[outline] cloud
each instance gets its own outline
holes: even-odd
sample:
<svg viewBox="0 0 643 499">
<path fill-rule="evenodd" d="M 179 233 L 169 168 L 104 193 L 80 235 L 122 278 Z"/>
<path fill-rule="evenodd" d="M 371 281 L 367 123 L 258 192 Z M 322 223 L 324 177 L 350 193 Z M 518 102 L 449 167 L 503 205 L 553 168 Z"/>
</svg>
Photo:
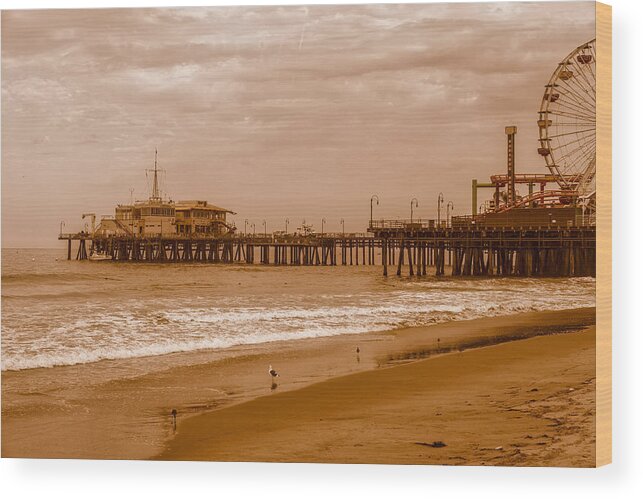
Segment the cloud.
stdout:
<svg viewBox="0 0 643 499">
<path fill-rule="evenodd" d="M 149 165 L 151 151 L 159 147 L 174 197 L 203 197 L 243 214 L 285 211 L 282 191 L 284 179 L 305 192 L 310 179 L 321 175 L 331 188 L 305 207 L 306 195 L 291 190 L 292 208 L 321 216 L 336 196 L 355 211 L 359 197 L 376 188 L 393 209 L 407 197 L 408 185 L 451 193 L 458 206 L 467 206 L 468 178 L 486 176 L 502 167 L 504 157 L 502 127 L 509 121 L 519 124 L 518 147 L 523 169 L 543 168 L 540 158 L 525 152 L 534 148 L 535 115 L 544 84 L 562 56 L 594 35 L 594 3 L 513 3 L 492 4 L 392 4 L 340 6 L 5 11 L 2 16 L 3 226 L 6 244 L 28 244 L 40 232 L 39 244 L 45 244 L 61 218 L 74 219 L 80 202 L 97 205 L 82 207 L 106 213 L 135 186 L 144 194 L 143 169 Z M 19 214 L 29 202 L 42 204 L 36 231 L 24 232 Z M 56 201 L 59 212 L 48 210 L 53 185 L 65 199 Z M 40 183 L 18 181 L 25 172 L 37 173 Z M 257 192 L 249 192 L 248 185 L 262 185 Z"/>
</svg>

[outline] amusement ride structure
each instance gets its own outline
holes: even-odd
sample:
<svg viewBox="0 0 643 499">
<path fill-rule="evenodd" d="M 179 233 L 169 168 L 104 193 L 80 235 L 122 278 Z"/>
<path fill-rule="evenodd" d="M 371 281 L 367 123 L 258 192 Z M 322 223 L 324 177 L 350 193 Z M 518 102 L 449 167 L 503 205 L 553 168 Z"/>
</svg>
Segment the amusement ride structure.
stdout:
<svg viewBox="0 0 643 499">
<path fill-rule="evenodd" d="M 510 126 L 505 128 L 507 139 L 507 174 L 492 175 L 490 184 L 473 181 L 472 214 L 477 212 L 487 215 L 512 212 L 521 208 L 568 208 L 580 211 L 580 224 L 591 225 L 595 224 L 596 196 L 595 179 L 596 171 L 596 62 L 595 39 L 576 48 L 559 63 L 546 84 L 540 107 L 538 120 L 539 140 L 538 153 L 543 157 L 549 173 L 543 174 L 515 174 L 515 136 L 518 127 Z M 477 200 L 477 189 L 482 187 L 495 188 L 494 198 L 478 211 Z M 515 184 L 527 184 L 529 189 L 528 194 L 519 197 Z M 546 187 L 554 184 L 553 188 Z"/>
<path fill-rule="evenodd" d="M 556 179 L 565 200 L 572 199 L 583 209 L 583 214 L 595 221 L 596 197 L 596 54 L 595 39 L 578 47 L 565 57 L 553 73 L 547 85 L 542 100 L 538 121 L 540 137 L 539 154 L 544 157 L 547 166 Z"/>
</svg>

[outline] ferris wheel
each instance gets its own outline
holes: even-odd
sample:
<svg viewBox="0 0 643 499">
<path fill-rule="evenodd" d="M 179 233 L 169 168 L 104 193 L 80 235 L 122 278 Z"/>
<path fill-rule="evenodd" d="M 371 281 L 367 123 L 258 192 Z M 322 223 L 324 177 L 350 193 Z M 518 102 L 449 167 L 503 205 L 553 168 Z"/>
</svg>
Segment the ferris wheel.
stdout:
<svg viewBox="0 0 643 499">
<path fill-rule="evenodd" d="M 562 190 L 571 193 L 584 208 L 595 209 L 596 139 L 596 42 L 595 39 L 576 48 L 559 63 L 545 88 L 539 113 L 539 154 L 544 157 L 547 166 Z"/>
</svg>

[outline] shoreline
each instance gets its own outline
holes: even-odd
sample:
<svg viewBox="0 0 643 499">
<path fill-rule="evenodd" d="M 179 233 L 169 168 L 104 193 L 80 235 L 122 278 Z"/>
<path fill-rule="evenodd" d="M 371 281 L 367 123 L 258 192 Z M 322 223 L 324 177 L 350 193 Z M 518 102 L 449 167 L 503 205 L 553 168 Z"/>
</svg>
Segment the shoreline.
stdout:
<svg viewBox="0 0 643 499">
<path fill-rule="evenodd" d="M 237 405 L 190 418 L 155 459 L 170 460 L 361 464 L 434 464 L 524 466 L 594 467 L 596 463 L 595 445 L 596 439 L 595 349 L 596 325 L 564 334 L 548 333 L 477 346 L 394 366 L 335 377 L 294 391 L 257 398 Z"/>
<path fill-rule="evenodd" d="M 585 308 L 562 311 L 521 313 L 517 315 L 449 322 L 428 326 L 390 331 L 284 341 L 230 348 L 222 351 L 169 354 L 174 364 L 155 357 L 122 361 L 101 361 L 100 369 L 95 364 L 2 373 L 3 408 L 2 457 L 36 457 L 136 459 L 152 458 L 162 452 L 174 436 L 169 414 L 173 407 L 179 412 L 177 437 L 187 421 L 272 394 L 277 395 L 298 390 L 340 376 L 367 371 L 378 371 L 378 367 L 402 364 L 469 345 L 467 348 L 479 348 L 490 342 L 507 341 L 537 334 L 553 334 L 547 328 L 582 328 L 595 322 L 595 308 Z M 270 363 L 281 373 L 278 389 L 271 390 L 267 368 Z M 55 371 L 57 380 L 46 382 Z M 360 356 L 356 355 L 355 346 L 360 345 Z"/>
</svg>

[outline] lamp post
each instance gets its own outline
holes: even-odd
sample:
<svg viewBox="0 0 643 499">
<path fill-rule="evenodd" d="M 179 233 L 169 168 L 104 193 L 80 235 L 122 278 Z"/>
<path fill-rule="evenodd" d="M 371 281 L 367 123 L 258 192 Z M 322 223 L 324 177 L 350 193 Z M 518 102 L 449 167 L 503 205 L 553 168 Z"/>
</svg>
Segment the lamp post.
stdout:
<svg viewBox="0 0 643 499">
<path fill-rule="evenodd" d="M 244 222 L 244 235 L 247 236 L 247 229 L 248 223 L 248 219 L 245 219 Z"/>
<path fill-rule="evenodd" d="M 450 224 L 449 219 L 450 221 L 449 217 L 450 209 L 453 210 L 454 206 L 452 201 L 449 201 L 447 204 L 447 209 L 446 224 L 448 228 Z"/>
<path fill-rule="evenodd" d="M 267 237 L 267 226 L 265 218 L 262 223 L 264 227 L 264 237 Z"/>
<path fill-rule="evenodd" d="M 418 205 L 418 201 L 416 198 L 412 198 L 411 203 L 411 223 L 413 223 L 413 213 L 414 203 L 416 208 L 420 205 Z"/>
<path fill-rule="evenodd" d="M 324 224 L 326 223 L 326 219 L 324 218 L 322 218 L 321 221 L 321 235 L 322 239 L 324 235 Z"/>
<path fill-rule="evenodd" d="M 438 218 L 437 223 L 438 221 L 438 228 L 440 227 L 441 217 L 441 205 L 443 205 L 444 201 L 444 197 L 442 192 L 440 192 L 437 199 Z"/>
<path fill-rule="evenodd" d="M 60 224 L 60 236 L 62 236 L 63 230 L 64 225 L 65 227 L 65 222 L 63 221 L 61 221 Z"/>
<path fill-rule="evenodd" d="M 130 194 L 130 209 L 129 213 L 130 227 L 130 231 L 134 236 L 134 228 L 133 230 L 134 222 L 134 200 L 133 196 L 134 188 L 130 188 L 129 190 Z"/>
<path fill-rule="evenodd" d="M 288 226 L 289 222 L 290 222 L 288 218 L 286 218 L 285 221 L 285 232 L 287 236 L 288 233 Z"/>
<path fill-rule="evenodd" d="M 253 230 L 253 238 L 254 238 L 256 234 L 256 230 L 255 223 L 252 223 L 251 226 Z"/>
<path fill-rule="evenodd" d="M 375 200 L 377 205 L 379 205 L 379 199 L 377 195 L 373 195 L 370 200 L 370 227 L 372 227 L 373 223 L 373 201 Z"/>
<path fill-rule="evenodd" d="M 342 217 L 340 224 L 341 222 L 342 228 L 342 235 L 344 238 L 345 232 L 345 222 L 343 218 Z"/>
</svg>

